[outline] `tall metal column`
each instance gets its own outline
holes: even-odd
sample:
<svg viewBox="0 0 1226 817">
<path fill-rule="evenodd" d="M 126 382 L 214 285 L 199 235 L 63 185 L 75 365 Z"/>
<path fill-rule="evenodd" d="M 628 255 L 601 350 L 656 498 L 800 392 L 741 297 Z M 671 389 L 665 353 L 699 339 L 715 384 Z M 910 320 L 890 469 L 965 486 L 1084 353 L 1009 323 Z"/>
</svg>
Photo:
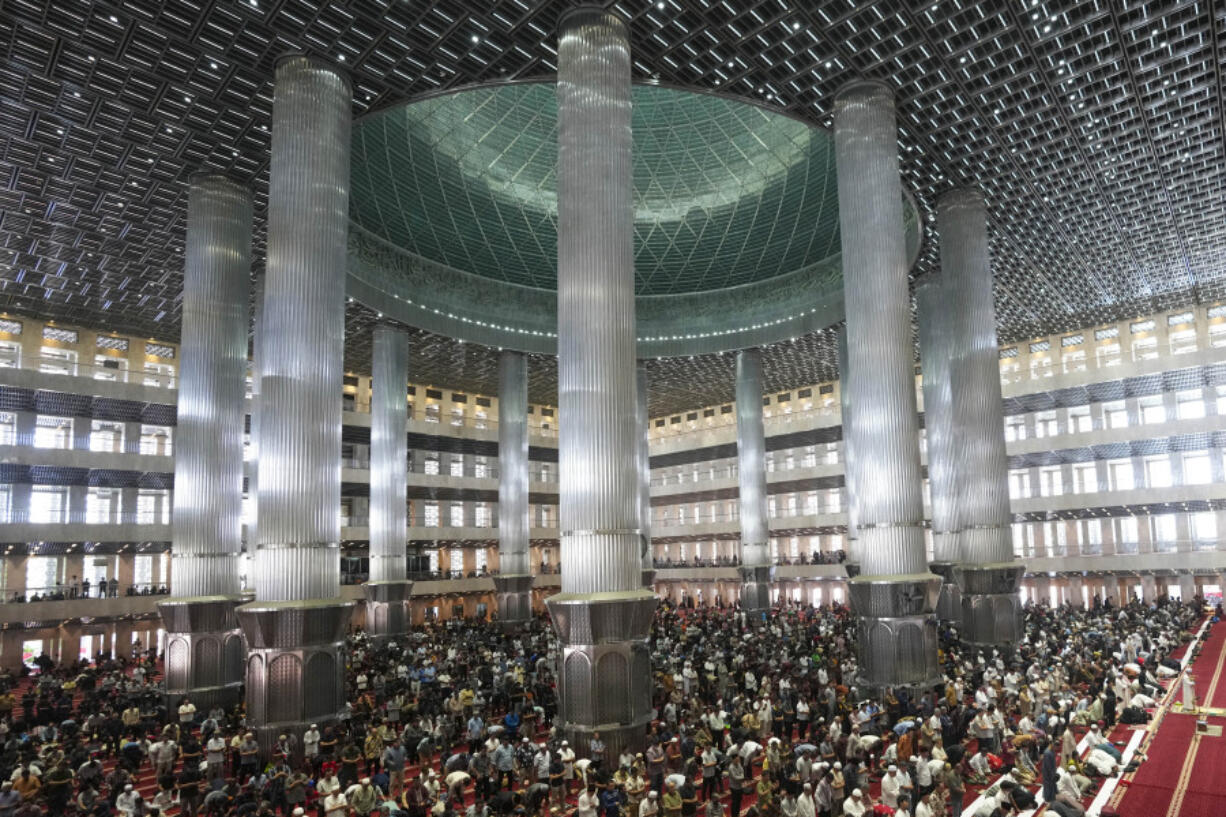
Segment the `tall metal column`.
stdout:
<svg viewBox="0 0 1226 817">
<path fill-rule="evenodd" d="M 960 187 L 943 194 L 936 203 L 942 268 L 952 290 L 959 294 L 955 319 L 955 349 L 951 372 L 955 426 L 959 436 L 957 467 L 961 563 L 954 573 L 962 592 L 964 636 L 971 643 L 1002 644 L 1018 642 L 1024 634 L 1019 585 L 1025 567 L 1014 561 L 997 337 L 988 243 L 986 206 L 980 190 Z"/>
<path fill-rule="evenodd" d="M 499 488 L 498 507 L 499 575 L 494 578 L 500 625 L 508 631 L 520 628 L 531 619 L 532 589 L 533 579 L 529 563 L 529 442 L 527 420 L 528 401 L 527 382 L 527 357 L 522 353 L 504 349 L 499 360 Z"/>
<path fill-rule="evenodd" d="M 748 611 L 759 612 L 769 609 L 771 573 L 769 554 L 769 536 L 763 417 L 763 369 L 760 349 L 746 349 L 738 352 L 735 384 L 741 545 L 741 606 Z"/>
<path fill-rule="evenodd" d="M 546 601 L 564 650 L 559 681 L 561 730 L 573 745 L 586 749 L 592 731 L 599 731 L 610 756 L 641 747 L 652 714 L 650 656 L 646 642 L 657 598 L 642 587 L 637 458 L 625 455 L 637 448 L 635 361 L 636 357 L 631 156 L 631 66 L 628 28 L 613 12 L 583 5 L 562 15 L 558 51 L 558 327 L 561 592 Z"/>
<path fill-rule="evenodd" d="M 954 566 L 960 560 L 957 511 L 956 448 L 953 436 L 953 407 L 950 366 L 954 350 L 955 318 L 951 304 L 956 301 L 942 276 L 918 286 L 916 294 L 922 374 L 933 546 L 933 555 L 929 568 L 943 579 L 937 610 L 941 620 L 962 622 L 962 611 L 960 590 L 954 578 Z"/>
<path fill-rule="evenodd" d="M 251 336 L 252 358 L 250 365 L 252 383 L 248 425 L 249 453 L 246 470 L 247 476 L 247 493 L 250 511 L 246 528 L 245 542 L 248 553 L 253 553 L 258 539 L 259 506 L 258 495 L 259 473 L 259 440 L 260 366 L 265 355 L 263 344 L 265 275 L 261 272 L 256 279 L 252 295 L 252 321 Z"/>
<path fill-rule="evenodd" d="M 849 591 L 858 619 L 862 681 L 868 687 L 929 684 L 939 681 L 935 608 L 941 579 L 928 571 L 925 554 L 917 414 L 913 368 L 913 349 L 893 92 L 886 84 L 862 79 L 844 86 L 835 97 L 834 128 L 850 371 L 854 373 L 854 411 L 843 429 L 854 445 L 853 477 L 857 491 L 860 574 L 849 582 Z"/>
<path fill-rule="evenodd" d="M 235 611 L 239 598 L 248 303 L 252 234 L 252 197 L 248 189 L 220 175 L 194 176 L 189 187 L 175 455 L 175 486 L 172 525 L 172 597 L 157 606 L 166 631 L 166 705 L 176 707 L 185 695 L 201 710 L 217 705 L 230 706 L 239 701 L 243 680 L 243 646 Z"/>
<path fill-rule="evenodd" d="M 262 358 L 260 362 L 259 527 L 253 562 L 255 601 L 237 610 L 247 642 L 246 714 L 263 746 L 268 747 L 277 734 L 335 720 L 345 707 L 341 652 L 352 605 L 339 597 L 341 395 L 344 318 L 344 275 L 348 211 L 351 90 L 347 77 L 322 60 L 295 54 L 278 62 L 275 79 Z"/>
<path fill-rule="evenodd" d="M 636 454 L 639 481 L 638 485 L 639 489 L 638 525 L 642 544 L 641 565 L 643 587 L 654 592 L 655 571 L 650 529 L 651 521 L 650 472 L 651 472 L 649 443 L 650 433 L 650 423 L 648 403 L 649 387 L 648 371 L 641 361 L 636 368 L 636 423 L 638 430 L 638 442 Z"/>
<path fill-rule="evenodd" d="M 838 335 L 838 358 L 840 401 L 840 419 L 842 430 L 842 438 L 844 473 L 844 491 L 846 503 L 846 541 L 844 565 L 848 578 L 855 578 L 860 573 L 858 521 L 858 505 L 855 478 L 856 472 L 854 447 L 849 430 L 853 409 L 853 391 L 849 359 L 847 330 L 845 325 Z"/>
<path fill-rule="evenodd" d="M 407 411 L 408 335 L 403 330 L 389 325 L 379 325 L 373 332 L 369 523 L 370 539 L 370 577 L 365 586 L 366 630 L 373 637 L 380 640 L 405 632 L 410 623 L 409 604 L 413 582 L 407 580 L 406 502 L 407 498 Z"/>
</svg>

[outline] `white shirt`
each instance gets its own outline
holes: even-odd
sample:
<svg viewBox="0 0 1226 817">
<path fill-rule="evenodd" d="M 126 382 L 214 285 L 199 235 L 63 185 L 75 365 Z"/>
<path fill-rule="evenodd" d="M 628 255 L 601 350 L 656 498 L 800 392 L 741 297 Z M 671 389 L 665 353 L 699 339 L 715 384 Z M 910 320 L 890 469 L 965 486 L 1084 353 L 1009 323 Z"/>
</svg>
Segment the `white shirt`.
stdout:
<svg viewBox="0 0 1226 817">
<path fill-rule="evenodd" d="M 802 792 L 796 801 L 797 809 L 797 817 L 815 817 L 816 813 L 816 805 L 813 796 Z"/>
<path fill-rule="evenodd" d="M 881 796 L 884 804 L 893 808 L 897 808 L 898 804 L 898 795 L 901 789 L 901 781 L 897 773 L 888 773 L 881 779 Z"/>
<path fill-rule="evenodd" d="M 594 794 L 589 794 L 586 790 L 578 796 L 576 817 L 595 817 L 599 805 L 598 796 Z"/>
<path fill-rule="evenodd" d="M 642 800 L 639 807 L 638 817 L 657 817 L 659 811 L 658 800 L 648 797 Z"/>
<path fill-rule="evenodd" d="M 189 702 L 180 706 L 178 709 L 179 718 L 181 723 L 188 723 L 193 719 L 196 712 L 196 706 Z"/>
<path fill-rule="evenodd" d="M 861 817 L 866 811 L 865 805 L 852 797 L 848 797 L 843 804 L 843 813 L 849 817 Z"/>
</svg>

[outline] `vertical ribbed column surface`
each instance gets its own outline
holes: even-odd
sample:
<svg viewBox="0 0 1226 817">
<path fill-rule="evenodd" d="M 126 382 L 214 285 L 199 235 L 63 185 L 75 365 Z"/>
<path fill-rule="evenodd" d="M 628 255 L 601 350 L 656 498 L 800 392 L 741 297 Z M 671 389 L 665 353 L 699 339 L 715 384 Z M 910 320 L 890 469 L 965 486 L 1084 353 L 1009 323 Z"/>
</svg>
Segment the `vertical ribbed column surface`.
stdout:
<svg viewBox="0 0 1226 817">
<path fill-rule="evenodd" d="M 1012 561 L 1011 516 L 1008 488 L 1008 468 L 1003 428 L 1003 411 L 991 270 L 988 246 L 986 208 L 982 194 L 976 189 L 958 188 L 939 197 L 937 204 L 942 273 L 949 277 L 949 286 L 958 293 L 955 361 L 951 370 L 953 379 L 954 425 L 958 432 L 957 459 L 961 561 L 972 563 L 996 563 Z"/>
<path fill-rule="evenodd" d="M 893 92 L 886 85 L 871 81 L 858 81 L 841 88 L 835 100 L 834 127 L 850 370 L 855 372 L 855 408 L 848 428 L 854 444 L 862 574 L 870 575 L 927 574 L 922 528 L 922 497 L 911 323 Z"/>
<path fill-rule="evenodd" d="M 252 200 L 249 190 L 225 178 L 211 175 L 194 177 L 189 188 L 175 454 L 175 484 L 172 533 L 173 589 L 175 597 L 236 596 L 239 591 L 238 557 L 241 549 L 241 532 L 245 374 L 247 354 L 247 303 L 251 262 Z"/>
<path fill-rule="evenodd" d="M 339 590 L 339 524 L 342 366 L 351 115 L 351 92 L 347 78 L 330 65 L 303 55 L 284 58 L 276 68 L 268 216 L 268 231 L 260 405 L 259 541 L 254 562 L 256 593 L 260 601 L 282 601 L 337 597 Z"/>
<path fill-rule="evenodd" d="M 635 322 L 632 195 L 630 51 L 626 27 L 615 15 L 600 9 L 581 7 L 564 16 L 558 51 L 558 351 L 560 427 L 559 446 L 562 593 L 585 593 L 635 590 L 641 586 L 636 459 L 625 454 L 636 450 L 635 397 Z"/>
<path fill-rule="evenodd" d="M 505 575 L 523 575 L 529 573 L 529 443 L 527 421 L 528 398 L 527 387 L 527 357 L 522 353 L 504 349 L 499 359 L 499 406 L 498 413 L 499 431 L 498 448 L 499 468 L 498 521 L 499 555 L 499 573 Z"/>
<path fill-rule="evenodd" d="M 264 356 L 263 343 L 265 275 L 261 272 L 256 278 L 252 296 L 251 343 L 252 356 L 249 364 L 251 376 L 251 396 L 249 404 L 247 479 L 247 495 L 249 499 L 249 510 L 245 539 L 248 553 L 253 553 L 258 541 L 259 505 L 258 493 L 259 475 L 259 442 L 260 362 Z"/>
<path fill-rule="evenodd" d="M 370 578 L 371 582 L 402 581 L 406 579 L 407 411 L 408 337 L 406 332 L 396 327 L 380 325 L 373 332 L 370 470 Z"/>
<path fill-rule="evenodd" d="M 651 505 L 650 488 L 651 472 L 649 443 L 650 431 L 649 404 L 649 376 L 645 365 L 639 362 L 636 372 L 636 406 L 637 446 L 636 459 L 638 471 L 638 525 L 642 542 L 641 567 L 642 571 L 654 571 L 654 562 L 651 540 Z"/>
<path fill-rule="evenodd" d="M 854 446 L 849 431 L 851 419 L 854 410 L 851 372 L 849 360 L 847 331 L 845 326 L 840 331 L 838 337 L 838 358 L 840 403 L 840 420 L 841 424 L 844 472 L 844 491 L 846 503 L 847 530 L 846 537 L 846 562 L 859 566 L 858 538 L 858 505 L 855 481 L 856 471 Z"/>
<path fill-rule="evenodd" d="M 769 564 L 767 504 L 767 486 L 765 466 L 765 445 L 763 419 L 763 372 L 761 351 L 757 349 L 744 349 L 737 353 L 735 394 L 736 408 L 739 494 L 741 538 L 741 564 L 747 568 Z"/>
<path fill-rule="evenodd" d="M 939 277 L 918 287 L 916 293 L 930 495 L 931 525 L 934 546 L 933 563 L 950 563 L 959 561 L 957 530 L 957 492 L 953 430 L 953 408 L 951 386 L 951 355 L 953 351 L 956 311 L 952 306 L 954 300 L 944 278 Z"/>
<path fill-rule="evenodd" d="M 561 15 L 558 46 L 558 330 L 561 592 L 545 600 L 562 648 L 558 666 L 559 732 L 583 751 L 597 729 L 609 755 L 640 750 L 652 715 L 650 652 L 646 641 L 657 598 L 642 586 L 639 483 L 632 198 L 630 50 L 628 28 L 614 12 L 583 5 Z"/>
</svg>

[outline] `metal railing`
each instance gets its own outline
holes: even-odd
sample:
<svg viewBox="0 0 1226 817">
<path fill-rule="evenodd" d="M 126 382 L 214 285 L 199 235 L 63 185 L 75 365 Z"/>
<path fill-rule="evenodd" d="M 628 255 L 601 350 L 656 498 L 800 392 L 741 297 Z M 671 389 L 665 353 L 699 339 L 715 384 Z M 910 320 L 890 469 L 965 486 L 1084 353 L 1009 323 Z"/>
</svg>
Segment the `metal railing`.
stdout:
<svg viewBox="0 0 1226 817">
<path fill-rule="evenodd" d="M 4 603 L 34 603 L 44 601 L 60 601 L 99 600 L 108 598 L 169 595 L 169 586 L 164 583 L 134 583 L 122 586 L 115 582 L 91 582 L 87 586 L 83 582 L 65 583 L 49 586 L 27 587 L 22 591 L 5 591 L 0 599 Z"/>
</svg>

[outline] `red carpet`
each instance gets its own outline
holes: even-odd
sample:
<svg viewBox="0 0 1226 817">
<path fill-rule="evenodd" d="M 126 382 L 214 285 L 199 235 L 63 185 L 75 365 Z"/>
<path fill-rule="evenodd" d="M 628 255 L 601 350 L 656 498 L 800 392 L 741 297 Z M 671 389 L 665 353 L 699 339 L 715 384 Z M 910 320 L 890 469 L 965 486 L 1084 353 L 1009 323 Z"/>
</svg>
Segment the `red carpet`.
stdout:
<svg viewBox="0 0 1226 817">
<path fill-rule="evenodd" d="M 1196 735 L 1197 717 L 1165 711 L 1156 725 L 1156 730 L 1141 749 L 1147 758 L 1130 780 L 1126 778 L 1118 809 L 1122 817 L 1220 817 L 1226 813 L 1226 738 Z M 1218 624 L 1210 633 L 1200 653 L 1188 669 L 1196 683 L 1198 699 L 1202 706 L 1226 707 L 1226 627 Z M 1211 724 L 1226 725 L 1226 718 L 1208 718 Z M 1182 694 L 1177 680 L 1172 695 L 1178 700 Z"/>
<path fill-rule="evenodd" d="M 1163 817 L 1171 803 L 1195 729 L 1195 718 L 1189 716 L 1167 715 L 1148 747 L 1148 758 L 1139 768 L 1127 788 L 1119 807 L 1121 817 Z"/>
<path fill-rule="evenodd" d="M 1203 706 L 1213 708 L 1226 708 L 1226 641 L 1226 627 L 1223 623 L 1213 626 L 1201 652 L 1190 668 L 1195 681 L 1198 702 Z"/>
<path fill-rule="evenodd" d="M 1226 737 L 1202 737 L 1197 748 L 1195 760 L 1187 782 L 1187 788 L 1177 813 L 1182 817 L 1220 817 L 1226 813 Z M 1211 718 L 1209 723 L 1226 727 L 1226 718 Z"/>
</svg>

